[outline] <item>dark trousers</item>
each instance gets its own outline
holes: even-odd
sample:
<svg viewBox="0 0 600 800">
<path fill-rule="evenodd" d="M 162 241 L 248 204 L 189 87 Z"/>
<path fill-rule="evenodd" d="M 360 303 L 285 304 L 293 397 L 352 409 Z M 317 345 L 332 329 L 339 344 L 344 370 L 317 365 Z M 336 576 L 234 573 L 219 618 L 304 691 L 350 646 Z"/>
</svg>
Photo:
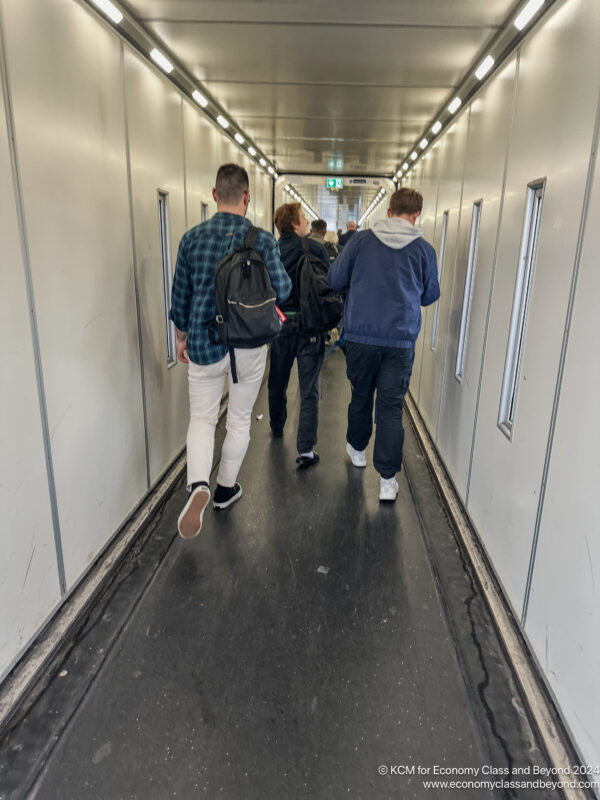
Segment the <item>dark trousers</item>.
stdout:
<svg viewBox="0 0 600 800">
<path fill-rule="evenodd" d="M 346 353 L 347 375 L 352 387 L 352 397 L 348 410 L 347 442 L 359 452 L 365 449 L 372 435 L 374 394 L 377 389 L 377 420 L 374 450 L 374 466 L 383 478 L 390 479 L 401 469 L 404 432 L 402 421 L 403 400 L 409 385 L 414 359 L 414 349 L 377 346 L 346 342 Z"/>
<path fill-rule="evenodd" d="M 317 442 L 318 412 L 318 378 L 324 357 L 324 334 L 308 335 L 302 331 L 299 321 L 294 318 L 288 318 L 282 328 L 279 336 L 271 345 L 268 387 L 270 424 L 273 431 L 282 431 L 287 418 L 287 388 L 294 359 L 297 358 L 299 384 L 301 396 L 297 438 L 298 453 L 309 452 Z"/>
</svg>

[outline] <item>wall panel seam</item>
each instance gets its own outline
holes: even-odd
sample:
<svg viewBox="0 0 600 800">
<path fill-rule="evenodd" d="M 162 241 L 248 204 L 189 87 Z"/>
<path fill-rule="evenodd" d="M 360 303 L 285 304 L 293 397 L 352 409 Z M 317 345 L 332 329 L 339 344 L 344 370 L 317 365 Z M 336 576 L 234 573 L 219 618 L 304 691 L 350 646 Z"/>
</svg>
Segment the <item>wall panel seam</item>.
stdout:
<svg viewBox="0 0 600 800">
<path fill-rule="evenodd" d="M 448 319 L 447 323 L 443 365 L 435 433 L 435 441 L 437 442 L 439 435 L 439 428 L 444 397 L 445 379 L 446 371 L 449 355 L 449 336 L 452 319 L 452 303 L 458 263 L 459 246 L 462 216 L 462 210 L 464 190 L 464 184 L 468 152 L 471 118 L 471 106 L 469 106 L 465 147 L 462 169 L 456 239 L 455 240 L 455 254 L 449 299 L 448 312 Z"/>
<path fill-rule="evenodd" d="M 180 94 L 181 124 L 181 141 L 182 155 L 183 177 L 184 209 L 185 231 L 189 230 L 188 215 L 187 179 L 186 149 L 185 144 L 185 124 L 184 103 L 183 98 Z"/>
<path fill-rule="evenodd" d="M 421 356 L 419 362 L 419 376 L 416 401 L 418 407 L 420 403 L 420 398 L 422 375 L 423 362 L 426 344 L 425 341 L 429 311 L 432 307 L 431 305 L 426 307 L 425 312 L 425 318 L 422 324 L 422 328 L 420 334 L 423 339 L 423 345 L 421 349 Z M 439 191 L 440 185 L 438 180 L 437 184 L 433 231 L 431 241 L 432 247 L 435 240 L 435 236 L 437 224 L 437 219 L 439 200 Z M 436 254 L 436 265 L 437 263 L 437 252 Z"/>
<path fill-rule="evenodd" d="M 519 76 L 520 62 L 520 49 L 516 56 L 514 81 L 509 126 L 507 140 L 499 210 L 496 237 L 495 241 L 487 312 L 483 337 L 478 384 L 473 423 L 473 427 L 465 496 L 465 506 L 468 507 L 473 465 L 480 404 L 488 336 L 492 305 L 500 236 L 502 226 L 504 202 L 510 155 L 510 149 L 513 132 Z"/>
<path fill-rule="evenodd" d="M 124 42 L 120 40 L 120 57 L 124 123 L 125 148 L 130 226 L 132 254 L 132 262 L 138 345 L 144 433 L 144 441 L 146 468 L 146 477 L 147 489 L 151 488 L 148 422 L 146 395 L 141 317 L 137 260 L 137 251 L 135 237 L 135 230 L 130 146 L 126 86 Z"/>
<path fill-rule="evenodd" d="M 573 314 L 587 223 L 589 205 L 594 181 L 600 130 L 600 90 L 599 92 L 596 113 L 591 143 L 591 147 L 575 254 L 572 277 L 555 388 L 547 443 L 537 507 L 531 552 L 521 618 L 521 624 L 525 626 L 528 611 L 545 498 L 548 476 L 551 460 L 562 386 L 570 335 L 571 323 Z"/>
<path fill-rule="evenodd" d="M 14 118 L 8 71 L 8 60 L 6 51 L 3 12 L 0 5 L 0 72 L 4 97 L 4 104 L 14 193 L 27 297 L 36 382 L 40 415 L 48 487 L 60 591 L 61 595 L 66 594 L 66 581 L 52 452 L 41 352 L 35 302 L 35 298 L 21 178 L 16 141 Z"/>
</svg>

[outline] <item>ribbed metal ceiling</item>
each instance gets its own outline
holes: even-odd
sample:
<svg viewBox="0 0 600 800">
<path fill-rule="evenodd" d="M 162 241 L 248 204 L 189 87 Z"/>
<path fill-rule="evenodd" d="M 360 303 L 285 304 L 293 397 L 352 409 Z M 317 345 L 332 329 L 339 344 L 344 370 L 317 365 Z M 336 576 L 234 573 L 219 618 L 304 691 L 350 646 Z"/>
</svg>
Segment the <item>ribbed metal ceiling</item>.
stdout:
<svg viewBox="0 0 600 800">
<path fill-rule="evenodd" d="M 209 91 L 275 163 L 279 171 L 391 175 L 434 113 L 451 95 L 473 63 L 517 5 L 513 0 L 373 0 L 359 3 L 352 0 L 305 0 L 160 0 L 129 0 L 127 6 L 144 26 L 161 39 L 177 58 Z M 331 169 L 332 158 L 338 167 Z"/>
</svg>

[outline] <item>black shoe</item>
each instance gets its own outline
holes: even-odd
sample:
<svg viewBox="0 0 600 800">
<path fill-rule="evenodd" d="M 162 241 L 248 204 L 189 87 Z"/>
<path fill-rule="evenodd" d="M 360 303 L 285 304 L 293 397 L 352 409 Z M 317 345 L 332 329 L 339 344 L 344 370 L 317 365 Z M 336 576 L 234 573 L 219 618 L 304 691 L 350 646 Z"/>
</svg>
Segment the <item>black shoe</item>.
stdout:
<svg viewBox="0 0 600 800">
<path fill-rule="evenodd" d="M 298 465 L 297 469 L 304 469 L 309 467 L 318 463 L 320 459 L 318 454 L 315 451 L 313 457 L 305 456 L 299 456 L 296 458 L 296 462 Z"/>
<path fill-rule="evenodd" d="M 242 494 L 241 484 L 237 483 L 232 487 L 225 487 L 217 484 L 213 499 L 213 508 L 218 509 L 222 509 L 226 508 L 241 498 Z"/>
</svg>

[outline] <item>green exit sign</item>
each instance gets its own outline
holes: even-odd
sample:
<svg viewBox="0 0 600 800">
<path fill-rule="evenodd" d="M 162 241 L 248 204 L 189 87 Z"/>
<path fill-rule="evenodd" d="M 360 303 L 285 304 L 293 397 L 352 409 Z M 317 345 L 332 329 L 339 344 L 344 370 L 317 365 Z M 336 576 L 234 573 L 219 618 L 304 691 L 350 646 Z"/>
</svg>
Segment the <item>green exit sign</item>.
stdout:
<svg viewBox="0 0 600 800">
<path fill-rule="evenodd" d="M 327 178 L 326 185 L 328 189 L 339 189 L 343 188 L 343 178 Z"/>
<path fill-rule="evenodd" d="M 343 169 L 344 163 L 343 158 L 328 158 L 328 169 L 331 170 L 339 169 Z"/>
</svg>

